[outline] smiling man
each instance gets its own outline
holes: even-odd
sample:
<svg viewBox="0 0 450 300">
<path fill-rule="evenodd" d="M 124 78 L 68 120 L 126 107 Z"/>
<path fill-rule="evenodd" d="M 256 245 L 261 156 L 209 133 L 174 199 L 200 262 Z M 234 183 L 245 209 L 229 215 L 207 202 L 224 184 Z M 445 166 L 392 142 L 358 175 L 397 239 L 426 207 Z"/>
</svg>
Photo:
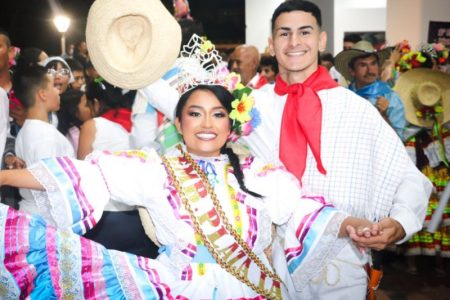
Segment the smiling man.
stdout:
<svg viewBox="0 0 450 300">
<path fill-rule="evenodd" d="M 382 235 L 369 238 L 355 235 L 354 239 L 360 248 L 382 249 L 390 244 L 404 242 L 414 233 L 421 229 L 432 184 L 412 163 L 400 139 L 371 104 L 348 89 L 338 86 L 324 67 L 318 65 L 319 52 L 325 50 L 327 35 L 321 28 L 321 11 L 315 4 L 307 1 L 291 0 L 281 3 L 272 16 L 272 35 L 269 39 L 269 53 L 277 58 L 279 71 L 274 87 L 253 90 L 251 94 L 255 100 L 255 107 L 260 113 L 261 122 L 250 135 L 241 138 L 255 155 L 267 162 L 282 163 L 306 187 L 315 194 L 323 195 L 336 206 L 350 215 L 375 221 L 384 230 Z M 290 274 L 299 272 L 314 279 L 304 286 L 295 286 L 298 293 L 296 299 L 354 299 L 364 299 L 367 291 L 367 277 L 365 266 L 370 259 L 368 252 L 359 250 L 355 245 L 349 243 L 344 246 L 326 249 L 336 255 L 334 259 L 326 261 L 327 267 L 320 271 L 316 264 L 323 261 L 324 253 L 315 253 L 317 263 L 301 264 L 303 249 L 292 249 L 296 253 L 287 261 Z M 176 102 L 176 91 L 171 91 L 162 80 L 148 87 L 151 105 L 168 115 L 172 115 Z M 274 253 L 274 261 L 286 258 L 284 253 Z"/>
<path fill-rule="evenodd" d="M 309 189 L 330 199 L 334 205 L 352 215 L 375 221 L 384 229 L 380 237 L 356 238 L 358 246 L 370 249 L 381 249 L 392 243 L 401 243 L 421 228 L 431 184 L 416 168 L 408 157 L 401 140 L 370 103 L 347 89 L 338 86 L 329 75 L 326 69 L 318 65 L 319 52 L 325 50 L 327 35 L 321 28 L 321 11 L 315 4 L 307 1 L 292 0 L 283 2 L 275 11 L 272 17 L 272 35 L 269 39 L 269 51 L 278 60 L 279 70 L 274 89 L 254 90 L 255 104 L 261 114 L 261 124 L 251 135 L 242 138 L 254 153 L 268 161 L 280 161 Z M 364 266 L 369 260 L 370 251 L 361 253 L 355 245 L 349 244 L 340 249 L 328 249 L 337 253 L 337 258 L 328 262 L 328 267 L 318 275 L 314 265 L 302 266 L 302 272 L 309 274 L 316 272 L 315 277 L 308 286 L 298 288 L 298 299 L 344 299 L 350 296 L 354 299 L 364 299 L 367 291 L 367 276 Z M 289 268 L 290 272 L 296 268 L 293 264 Z"/>
</svg>

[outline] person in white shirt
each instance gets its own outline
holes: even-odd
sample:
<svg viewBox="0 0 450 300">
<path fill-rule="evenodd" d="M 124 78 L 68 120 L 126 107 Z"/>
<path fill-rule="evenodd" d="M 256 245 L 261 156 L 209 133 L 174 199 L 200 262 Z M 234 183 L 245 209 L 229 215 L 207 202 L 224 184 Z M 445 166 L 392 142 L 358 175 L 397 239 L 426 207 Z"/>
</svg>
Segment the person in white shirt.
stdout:
<svg viewBox="0 0 450 300">
<path fill-rule="evenodd" d="M 73 148 L 69 141 L 49 122 L 49 113 L 58 111 L 60 103 L 60 98 L 58 89 L 54 86 L 53 77 L 43 66 L 36 65 L 16 70 L 13 79 L 13 88 L 17 97 L 25 107 L 27 112 L 27 118 L 16 139 L 15 147 L 16 155 L 24 160 L 26 165 L 30 165 L 42 159 L 53 157 L 66 156 L 74 157 L 75 155 Z M 20 208 L 30 213 L 39 213 L 39 207 L 32 202 L 33 196 L 30 190 L 25 189 L 21 189 L 20 193 L 23 199 L 19 203 Z"/>
</svg>

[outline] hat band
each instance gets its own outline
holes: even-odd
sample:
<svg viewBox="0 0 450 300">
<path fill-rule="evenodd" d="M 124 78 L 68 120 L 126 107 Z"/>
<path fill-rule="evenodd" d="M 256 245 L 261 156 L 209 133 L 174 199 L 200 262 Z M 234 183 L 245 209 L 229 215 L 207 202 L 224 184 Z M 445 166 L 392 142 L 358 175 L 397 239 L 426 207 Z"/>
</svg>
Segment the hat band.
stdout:
<svg viewBox="0 0 450 300">
<path fill-rule="evenodd" d="M 423 106 L 417 107 L 416 105 L 416 109 L 415 113 L 417 117 L 418 118 L 427 121 L 435 121 L 442 117 L 443 111 L 442 101 L 440 100 L 438 103 L 433 106 Z"/>
</svg>

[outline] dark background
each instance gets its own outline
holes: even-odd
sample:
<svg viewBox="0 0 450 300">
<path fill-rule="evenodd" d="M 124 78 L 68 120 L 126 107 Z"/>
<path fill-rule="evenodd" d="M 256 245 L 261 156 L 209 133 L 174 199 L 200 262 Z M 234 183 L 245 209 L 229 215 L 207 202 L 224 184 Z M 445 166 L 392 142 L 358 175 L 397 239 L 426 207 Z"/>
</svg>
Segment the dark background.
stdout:
<svg viewBox="0 0 450 300">
<path fill-rule="evenodd" d="M 60 55 L 60 34 L 56 29 L 52 21 L 53 17 L 50 0 L 4 0 L 0 7 L 0 27 L 8 32 L 14 45 L 20 48 L 31 47 L 37 47 L 42 49 L 50 55 Z M 239 44 L 245 42 L 245 0 L 189 0 L 192 15 L 195 20 L 202 22 L 206 36 L 215 44 Z M 87 15 L 93 0 L 53 0 L 65 13 L 72 21 L 66 36 L 66 43 L 75 43 L 80 39 L 85 40 L 84 36 Z M 162 0 L 162 2 L 172 14 L 173 8 L 172 0 Z"/>
</svg>

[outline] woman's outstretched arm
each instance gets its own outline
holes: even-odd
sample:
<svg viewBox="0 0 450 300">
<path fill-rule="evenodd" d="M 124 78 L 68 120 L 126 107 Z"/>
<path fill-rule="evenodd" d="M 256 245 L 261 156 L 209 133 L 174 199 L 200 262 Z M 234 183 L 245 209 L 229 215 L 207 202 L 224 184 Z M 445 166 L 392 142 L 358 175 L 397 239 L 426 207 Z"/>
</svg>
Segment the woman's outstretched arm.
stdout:
<svg viewBox="0 0 450 300">
<path fill-rule="evenodd" d="M 0 185 L 7 185 L 19 188 L 25 188 L 39 190 L 44 190 L 44 187 L 35 178 L 31 173 L 31 172 L 26 169 L 17 169 L 13 170 L 4 170 L 0 171 Z"/>
</svg>

